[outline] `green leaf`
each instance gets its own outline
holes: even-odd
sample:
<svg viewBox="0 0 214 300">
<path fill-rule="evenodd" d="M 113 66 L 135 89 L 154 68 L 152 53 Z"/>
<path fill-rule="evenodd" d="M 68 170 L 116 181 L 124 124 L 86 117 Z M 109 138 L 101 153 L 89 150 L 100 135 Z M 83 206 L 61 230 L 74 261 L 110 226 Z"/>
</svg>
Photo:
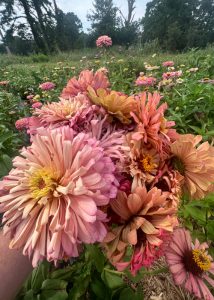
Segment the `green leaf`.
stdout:
<svg viewBox="0 0 214 300">
<path fill-rule="evenodd" d="M 38 300 L 66 300 L 68 299 L 68 295 L 66 291 L 59 291 L 49 290 L 45 290 L 39 295 Z"/>
<path fill-rule="evenodd" d="M 71 278 L 72 274 L 77 270 L 75 270 L 76 268 L 76 264 L 72 265 L 74 266 L 71 266 L 61 269 L 56 270 L 51 273 L 50 276 L 51 279 L 56 279 L 67 280 L 67 281 Z"/>
<path fill-rule="evenodd" d="M 91 278 L 92 277 L 88 276 L 83 278 L 79 277 L 77 281 L 75 281 L 74 285 L 69 293 L 69 295 L 68 299 L 71 300 L 76 300 L 85 299 L 85 295 L 87 291 Z"/>
<path fill-rule="evenodd" d="M 98 246 L 99 245 L 87 245 L 86 248 L 89 252 L 90 258 L 92 259 L 95 266 L 97 270 L 97 271 L 101 273 L 104 267 L 105 262 L 105 258 L 101 250 Z"/>
<path fill-rule="evenodd" d="M 67 285 L 67 282 L 63 280 L 57 279 L 45 279 L 47 280 L 43 281 L 41 289 L 44 290 L 61 290 L 66 289 Z"/>
<path fill-rule="evenodd" d="M 41 263 L 40 264 L 37 268 L 36 267 L 33 271 L 29 280 L 31 280 L 31 287 L 35 292 L 41 289 L 43 282 L 43 281 L 47 279 L 49 271 L 50 265 L 48 262 L 45 261 Z"/>
<path fill-rule="evenodd" d="M 207 236 L 209 240 L 214 241 L 214 220 L 209 220 L 206 227 L 207 232 Z"/>
<path fill-rule="evenodd" d="M 128 288 L 123 289 L 121 293 L 120 294 L 119 300 L 142 300 L 143 298 L 143 297 L 142 293 L 136 292 L 134 292 L 130 287 L 126 287 Z"/>
<path fill-rule="evenodd" d="M 203 209 L 197 207 L 193 207 L 186 205 L 184 209 L 184 216 L 190 216 L 194 219 L 201 222 L 201 223 L 205 224 L 206 222 L 206 215 L 205 210 L 201 210 Z"/>
<path fill-rule="evenodd" d="M 121 276 L 122 276 L 121 273 L 110 269 L 105 268 L 102 273 L 101 276 L 101 277 L 104 282 L 109 288 L 113 290 L 113 289 L 117 289 L 123 287 L 125 284 Z"/>
</svg>

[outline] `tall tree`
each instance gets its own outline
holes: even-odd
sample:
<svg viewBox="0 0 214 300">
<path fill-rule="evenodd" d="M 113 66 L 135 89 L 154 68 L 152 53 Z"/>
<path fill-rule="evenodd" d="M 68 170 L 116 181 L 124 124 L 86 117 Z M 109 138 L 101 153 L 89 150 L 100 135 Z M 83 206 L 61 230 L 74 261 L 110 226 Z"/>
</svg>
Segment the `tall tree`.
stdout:
<svg viewBox="0 0 214 300">
<path fill-rule="evenodd" d="M 134 16 L 135 16 L 134 12 L 136 8 L 135 6 L 136 2 L 135 0 L 127 0 L 128 12 L 127 16 L 124 15 L 122 11 L 118 8 L 119 13 L 120 11 L 121 19 L 121 23 L 119 28 L 118 29 L 117 33 L 118 43 L 120 44 L 124 44 L 128 47 L 131 44 L 136 40 L 137 40 L 139 29 L 139 23 L 138 21 L 134 21 Z"/>
<path fill-rule="evenodd" d="M 143 27 L 143 40 L 147 42 L 157 38 L 162 46 L 168 47 L 173 49 L 176 44 L 176 49 L 182 49 L 186 46 L 187 42 L 187 33 L 190 27 L 193 25 L 195 13 L 199 4 L 199 0 L 153 0 L 147 4 L 146 12 L 145 16 L 142 21 Z"/>
<path fill-rule="evenodd" d="M 107 35 L 111 36 L 113 40 L 116 38 L 116 28 L 118 24 L 117 11 L 118 9 L 114 6 L 113 1 L 114 0 L 95 0 L 93 3 L 94 8 L 88 16 L 87 15 L 88 20 L 92 22 L 92 34 L 96 37 L 100 36 L 101 35 Z"/>
</svg>

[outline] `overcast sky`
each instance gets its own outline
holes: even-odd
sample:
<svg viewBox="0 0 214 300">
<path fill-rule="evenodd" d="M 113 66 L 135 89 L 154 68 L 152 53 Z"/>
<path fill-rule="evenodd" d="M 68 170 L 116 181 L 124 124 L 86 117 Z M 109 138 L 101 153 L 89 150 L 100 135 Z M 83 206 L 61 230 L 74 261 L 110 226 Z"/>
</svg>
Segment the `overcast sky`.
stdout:
<svg viewBox="0 0 214 300">
<path fill-rule="evenodd" d="M 82 21 L 83 25 L 84 31 L 87 31 L 87 28 L 90 28 L 90 24 L 87 20 L 86 16 L 88 12 L 92 9 L 93 9 L 93 0 L 57 0 L 58 6 L 65 12 L 74 12 L 79 18 Z M 146 3 L 150 1 L 148 0 L 136 0 L 135 20 L 136 19 L 140 18 L 144 15 L 146 7 Z M 125 13 L 127 12 L 127 0 L 114 0 L 114 4 L 121 9 L 122 12 Z"/>
</svg>

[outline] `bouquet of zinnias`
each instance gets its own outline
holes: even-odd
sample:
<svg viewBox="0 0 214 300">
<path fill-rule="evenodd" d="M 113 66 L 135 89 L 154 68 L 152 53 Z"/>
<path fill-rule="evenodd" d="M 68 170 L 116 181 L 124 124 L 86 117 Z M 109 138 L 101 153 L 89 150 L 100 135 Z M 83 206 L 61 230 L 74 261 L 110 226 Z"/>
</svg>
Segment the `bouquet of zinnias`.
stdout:
<svg viewBox="0 0 214 300">
<path fill-rule="evenodd" d="M 177 282 L 182 283 L 181 274 L 185 280 L 187 266 L 181 256 L 187 252 L 193 263 L 188 265 L 188 274 L 196 275 L 202 280 L 203 270 L 213 272 L 214 268 L 210 257 L 203 252 L 207 246 L 196 244 L 196 248 L 191 249 L 191 242 L 185 236 L 186 232 L 175 228 L 179 226 L 177 215 L 180 200 L 183 193 L 188 194 L 191 199 L 200 199 L 210 192 L 214 178 L 214 148 L 207 143 L 201 143 L 201 136 L 180 135 L 172 128 L 175 124 L 165 118 L 166 103 L 160 104 L 161 96 L 157 93 L 145 93 L 128 96 L 121 92 L 111 90 L 109 82 L 104 72 L 95 72 L 86 70 L 81 72 L 78 79 L 72 78 L 63 90 L 59 101 L 48 103 L 34 109 L 32 116 L 18 121 L 17 129 L 26 128 L 30 137 L 31 145 L 21 150 L 19 155 L 13 159 L 13 168 L 1 183 L 0 212 L 3 212 L 4 233 L 11 237 L 10 248 L 23 248 L 23 254 L 31 257 L 34 268 L 41 260 L 56 261 L 79 256 L 85 244 L 99 243 L 111 263 L 119 270 L 129 268 L 134 275 L 142 267 L 148 267 L 161 256 L 166 255 L 168 263 L 173 265 L 172 270 L 173 274 L 178 276 Z M 205 256 L 208 262 L 205 270 L 200 263 Z M 194 277 L 188 287 L 193 292 Z M 178 238 L 177 242 L 173 235 L 173 230 Z M 208 289 L 204 283 L 203 289 Z"/>
</svg>

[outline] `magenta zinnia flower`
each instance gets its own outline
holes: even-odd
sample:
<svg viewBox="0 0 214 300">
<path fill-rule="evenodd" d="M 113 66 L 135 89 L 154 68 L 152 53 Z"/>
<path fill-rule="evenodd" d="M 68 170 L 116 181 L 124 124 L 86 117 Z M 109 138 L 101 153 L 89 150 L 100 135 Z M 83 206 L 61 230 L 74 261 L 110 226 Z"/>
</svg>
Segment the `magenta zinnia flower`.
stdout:
<svg viewBox="0 0 214 300">
<path fill-rule="evenodd" d="M 209 276 L 210 274 L 214 275 L 214 265 L 213 261 L 211 257 L 206 250 L 208 247 L 207 243 L 200 244 L 198 240 L 193 245 L 189 231 L 180 228 L 175 231 L 173 237 L 172 241 L 169 246 L 166 250 L 166 259 L 173 276 L 174 280 L 177 285 L 184 285 L 186 289 L 190 292 L 195 294 L 199 299 L 213 300 L 214 297 L 209 290 L 204 281 L 208 282 L 213 288 L 214 284 L 214 280 Z"/>
<path fill-rule="evenodd" d="M 39 87 L 41 90 L 46 91 L 51 90 L 55 88 L 55 84 L 52 82 L 45 82 L 41 84 L 40 83 Z"/>
<path fill-rule="evenodd" d="M 67 126 L 56 129 L 40 129 L 40 133 L 32 137 L 32 145 L 22 150 L 20 155 L 13 160 L 13 168 L 1 184 L 6 195 L 0 196 L 0 212 L 4 212 L 3 221 L 5 234 L 9 234 L 11 239 L 10 248 L 23 248 L 23 254 L 32 257 L 33 266 L 37 265 L 39 261 L 45 258 L 49 261 L 55 261 L 69 257 L 78 257 L 81 243 L 93 243 L 102 241 L 106 234 L 106 229 L 103 223 L 106 221 L 106 216 L 99 207 L 108 204 L 111 198 L 115 198 L 118 189 L 114 186 L 115 178 L 114 173 L 115 167 L 111 159 L 105 153 L 97 140 L 84 133 L 80 133 L 75 136 L 73 130 Z"/>
<path fill-rule="evenodd" d="M 108 47 L 112 46 L 112 40 L 109 36 L 105 35 L 101 36 L 96 40 L 96 46 L 100 48 L 104 47 Z"/>
</svg>

